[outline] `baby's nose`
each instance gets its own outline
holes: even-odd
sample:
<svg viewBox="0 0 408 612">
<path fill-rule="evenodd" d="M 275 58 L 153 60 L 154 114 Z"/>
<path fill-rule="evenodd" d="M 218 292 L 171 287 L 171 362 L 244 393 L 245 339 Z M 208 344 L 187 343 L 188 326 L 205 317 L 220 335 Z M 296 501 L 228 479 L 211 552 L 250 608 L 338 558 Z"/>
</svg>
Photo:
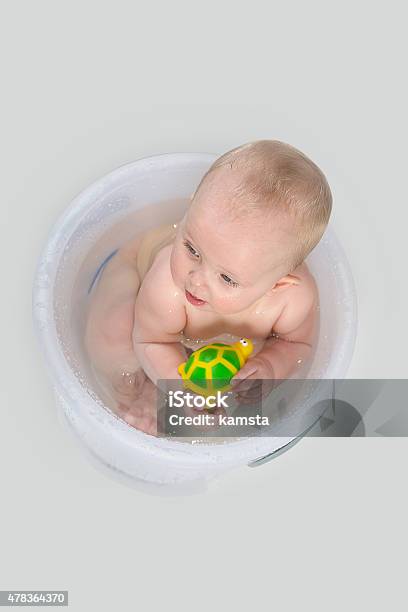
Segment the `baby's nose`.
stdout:
<svg viewBox="0 0 408 612">
<path fill-rule="evenodd" d="M 205 281 L 204 276 L 202 272 L 198 270 L 194 270 L 189 273 L 189 276 L 191 284 L 196 287 L 201 287 L 205 286 Z"/>
</svg>

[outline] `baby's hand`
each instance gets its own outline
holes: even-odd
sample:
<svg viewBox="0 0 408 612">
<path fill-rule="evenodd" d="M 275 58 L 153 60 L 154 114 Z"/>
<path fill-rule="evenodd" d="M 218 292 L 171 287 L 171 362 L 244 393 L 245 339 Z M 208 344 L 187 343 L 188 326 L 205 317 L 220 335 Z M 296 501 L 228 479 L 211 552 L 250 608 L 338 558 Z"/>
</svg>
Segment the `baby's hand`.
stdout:
<svg viewBox="0 0 408 612">
<path fill-rule="evenodd" d="M 231 382 L 232 390 L 236 395 L 237 400 L 241 403 L 252 403 L 263 399 L 268 396 L 276 384 L 274 372 L 273 368 L 269 361 L 261 355 L 261 352 L 250 358 L 243 368 L 232 378 Z"/>
</svg>

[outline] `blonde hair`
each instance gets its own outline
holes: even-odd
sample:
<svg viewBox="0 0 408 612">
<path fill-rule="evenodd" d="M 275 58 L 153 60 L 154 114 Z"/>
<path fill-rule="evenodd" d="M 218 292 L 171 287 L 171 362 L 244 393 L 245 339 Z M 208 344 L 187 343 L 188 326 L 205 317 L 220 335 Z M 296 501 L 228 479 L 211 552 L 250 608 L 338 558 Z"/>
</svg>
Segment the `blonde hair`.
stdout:
<svg viewBox="0 0 408 612">
<path fill-rule="evenodd" d="M 297 239 L 290 263 L 291 271 L 300 265 L 320 240 L 329 220 L 332 207 L 332 196 L 330 188 L 324 175 L 317 165 L 301 152 L 288 144 L 274 140 L 260 140 L 242 145 L 227 152 L 217 159 L 203 177 L 195 192 L 194 197 L 211 175 L 221 168 L 237 169 L 242 178 L 232 193 L 230 202 L 226 204 L 231 217 L 239 218 L 248 213 L 277 213 L 282 211 L 290 213 L 297 230 Z"/>
</svg>

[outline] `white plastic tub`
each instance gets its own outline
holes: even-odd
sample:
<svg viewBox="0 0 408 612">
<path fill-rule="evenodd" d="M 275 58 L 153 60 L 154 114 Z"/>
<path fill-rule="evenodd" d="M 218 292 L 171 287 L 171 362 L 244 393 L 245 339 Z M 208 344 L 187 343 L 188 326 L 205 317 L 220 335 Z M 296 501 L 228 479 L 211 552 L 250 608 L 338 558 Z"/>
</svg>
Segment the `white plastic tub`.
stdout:
<svg viewBox="0 0 408 612">
<path fill-rule="evenodd" d="M 209 478 L 229 468 L 250 463 L 289 445 L 298 436 L 250 438 L 217 444 L 196 444 L 152 437 L 132 428 L 109 411 L 95 392 L 95 381 L 82 347 L 83 317 L 89 285 L 99 264 L 117 245 L 118 236 L 108 231 L 115 224 L 127 228 L 128 238 L 136 232 L 128 223 L 119 223 L 134 213 L 141 215 L 145 229 L 171 220 L 174 213 L 174 206 L 167 219 L 163 201 L 189 198 L 203 175 L 217 156 L 208 154 L 176 153 L 145 158 L 118 168 L 90 186 L 77 196 L 52 229 L 40 260 L 33 290 L 33 316 L 57 399 L 71 425 L 88 449 L 106 465 L 133 478 L 156 483 L 177 483 Z M 349 266 L 332 228 L 328 228 L 325 236 L 306 261 L 318 283 L 320 298 L 320 335 L 315 355 L 308 377 L 331 379 L 345 377 L 354 348 L 357 321 L 355 290 Z"/>
</svg>

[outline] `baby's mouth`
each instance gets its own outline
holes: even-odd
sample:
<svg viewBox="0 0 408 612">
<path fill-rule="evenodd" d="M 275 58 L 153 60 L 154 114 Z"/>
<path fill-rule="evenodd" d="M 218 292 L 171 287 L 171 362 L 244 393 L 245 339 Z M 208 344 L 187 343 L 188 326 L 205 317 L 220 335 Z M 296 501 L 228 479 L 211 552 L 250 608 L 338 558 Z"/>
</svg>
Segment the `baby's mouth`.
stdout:
<svg viewBox="0 0 408 612">
<path fill-rule="evenodd" d="M 206 302 L 196 297 L 192 294 L 189 291 L 185 290 L 185 294 L 188 301 L 192 304 L 198 306 L 205 304 L 206 304 Z"/>
</svg>

